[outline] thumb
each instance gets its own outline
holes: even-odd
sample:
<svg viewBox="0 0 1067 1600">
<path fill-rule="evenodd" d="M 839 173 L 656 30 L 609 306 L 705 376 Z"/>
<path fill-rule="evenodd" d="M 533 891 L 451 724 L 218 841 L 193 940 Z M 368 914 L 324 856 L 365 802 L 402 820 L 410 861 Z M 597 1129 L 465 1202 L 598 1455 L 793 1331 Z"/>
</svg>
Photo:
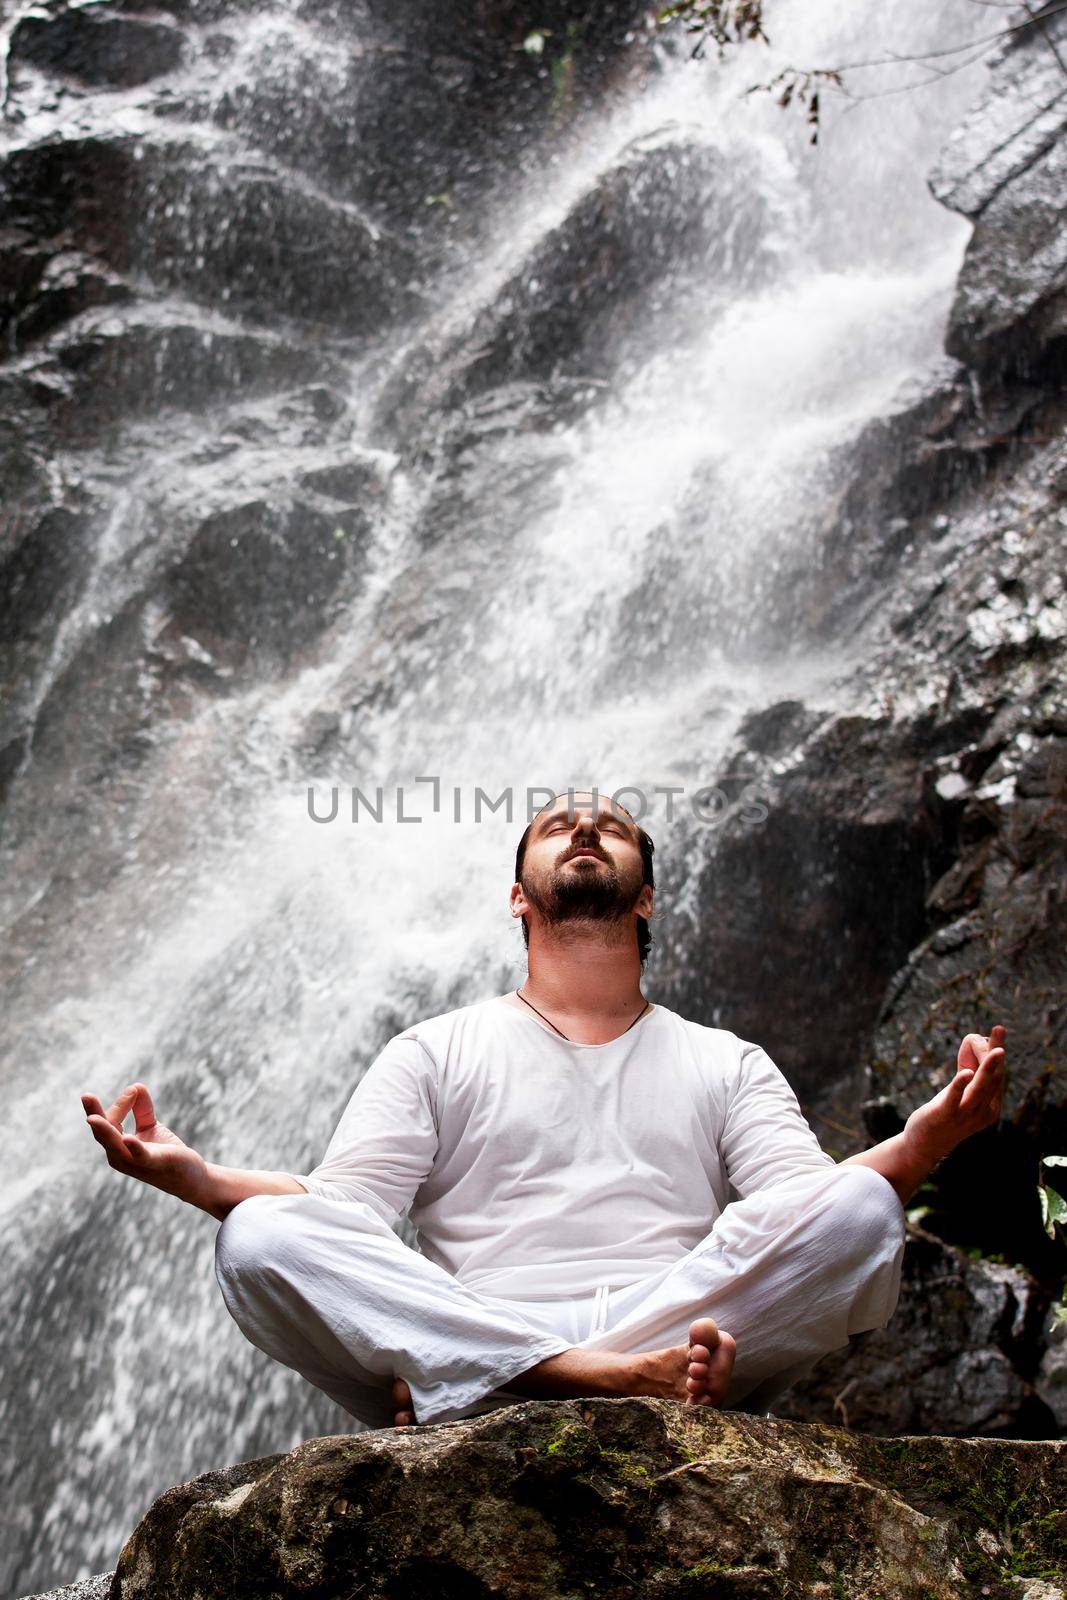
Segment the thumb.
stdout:
<svg viewBox="0 0 1067 1600">
<path fill-rule="evenodd" d="M 142 1164 L 149 1160 L 149 1152 L 143 1143 L 133 1135 L 123 1137 L 123 1143 L 126 1153 L 132 1161 Z"/>
</svg>

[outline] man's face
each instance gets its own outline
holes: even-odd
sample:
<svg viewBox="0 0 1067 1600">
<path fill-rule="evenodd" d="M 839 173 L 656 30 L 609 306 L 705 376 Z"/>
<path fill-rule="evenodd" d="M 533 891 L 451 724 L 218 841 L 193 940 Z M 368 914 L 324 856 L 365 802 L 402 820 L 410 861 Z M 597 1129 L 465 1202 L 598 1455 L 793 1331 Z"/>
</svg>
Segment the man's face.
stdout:
<svg viewBox="0 0 1067 1600">
<path fill-rule="evenodd" d="M 636 826 L 626 811 L 599 797 L 595 817 L 591 794 L 576 794 L 569 812 L 567 796 L 558 797 L 536 816 L 527 842 L 521 884 L 512 889 L 512 910 L 520 916 L 528 904 L 548 925 L 578 920 L 602 922 L 627 919 L 632 911 L 647 918 L 651 913 L 652 892 L 643 881 L 643 864 Z"/>
</svg>

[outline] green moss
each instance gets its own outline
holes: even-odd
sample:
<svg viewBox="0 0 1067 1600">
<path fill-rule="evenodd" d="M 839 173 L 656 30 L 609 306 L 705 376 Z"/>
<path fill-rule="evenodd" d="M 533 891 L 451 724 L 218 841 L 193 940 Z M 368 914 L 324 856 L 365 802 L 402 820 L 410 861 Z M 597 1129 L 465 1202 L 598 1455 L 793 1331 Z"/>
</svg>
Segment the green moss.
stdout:
<svg viewBox="0 0 1067 1600">
<path fill-rule="evenodd" d="M 635 1458 L 631 1452 L 618 1449 L 601 1449 L 600 1454 L 600 1461 L 613 1475 L 634 1486 L 651 1489 L 655 1483 L 655 1477 L 646 1465 Z"/>
<path fill-rule="evenodd" d="M 571 1416 L 565 1416 L 557 1425 L 555 1431 L 543 1448 L 543 1453 L 562 1462 L 575 1465 L 586 1464 L 602 1455 L 599 1444 L 592 1432 L 587 1426 Z"/>
<path fill-rule="evenodd" d="M 951 1457 L 933 1460 L 904 1441 L 886 1441 L 881 1453 L 905 1498 L 944 1521 L 947 1509 L 959 1526 L 960 1539 L 955 1552 L 967 1580 L 978 1587 L 1026 1577 L 1062 1582 L 1067 1578 L 1067 1513 L 1059 1508 L 1056 1490 L 1039 1457 L 1030 1462 L 996 1441 L 975 1449 L 957 1465 Z M 974 1537 L 981 1528 L 994 1535 L 1004 1554 L 985 1552 Z"/>
</svg>

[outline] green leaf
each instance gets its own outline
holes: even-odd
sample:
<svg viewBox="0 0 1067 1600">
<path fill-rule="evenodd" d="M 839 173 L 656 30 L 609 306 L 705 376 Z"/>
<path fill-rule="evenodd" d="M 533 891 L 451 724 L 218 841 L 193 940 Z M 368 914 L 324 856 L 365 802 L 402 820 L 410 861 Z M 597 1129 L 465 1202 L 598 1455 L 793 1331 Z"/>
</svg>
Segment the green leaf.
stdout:
<svg viewBox="0 0 1067 1600">
<path fill-rule="evenodd" d="M 919 1224 L 931 1211 L 931 1207 L 924 1205 L 920 1205 L 911 1209 L 906 1212 L 906 1221 L 914 1225 Z"/>
<path fill-rule="evenodd" d="M 1057 1224 L 1063 1225 L 1067 1224 L 1067 1200 L 1056 1191 L 1047 1185 L 1039 1184 L 1038 1191 L 1042 1222 L 1047 1235 L 1051 1238 L 1055 1238 L 1055 1229 Z"/>
<path fill-rule="evenodd" d="M 1053 1156 L 1046 1156 L 1042 1158 L 1042 1165 L 1051 1166 L 1067 1167 L 1067 1156 L 1063 1155 L 1055 1155 Z"/>
</svg>

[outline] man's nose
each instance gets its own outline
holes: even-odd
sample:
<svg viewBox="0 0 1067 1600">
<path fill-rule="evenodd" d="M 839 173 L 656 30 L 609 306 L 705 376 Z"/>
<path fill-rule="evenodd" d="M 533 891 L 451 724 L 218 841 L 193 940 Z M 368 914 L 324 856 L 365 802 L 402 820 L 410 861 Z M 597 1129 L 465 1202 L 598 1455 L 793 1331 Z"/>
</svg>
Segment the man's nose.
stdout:
<svg viewBox="0 0 1067 1600">
<path fill-rule="evenodd" d="M 575 839 L 587 839 L 594 842 L 599 839 L 599 830 L 594 820 L 590 817 L 580 816 L 576 818 L 573 833 Z"/>
</svg>

